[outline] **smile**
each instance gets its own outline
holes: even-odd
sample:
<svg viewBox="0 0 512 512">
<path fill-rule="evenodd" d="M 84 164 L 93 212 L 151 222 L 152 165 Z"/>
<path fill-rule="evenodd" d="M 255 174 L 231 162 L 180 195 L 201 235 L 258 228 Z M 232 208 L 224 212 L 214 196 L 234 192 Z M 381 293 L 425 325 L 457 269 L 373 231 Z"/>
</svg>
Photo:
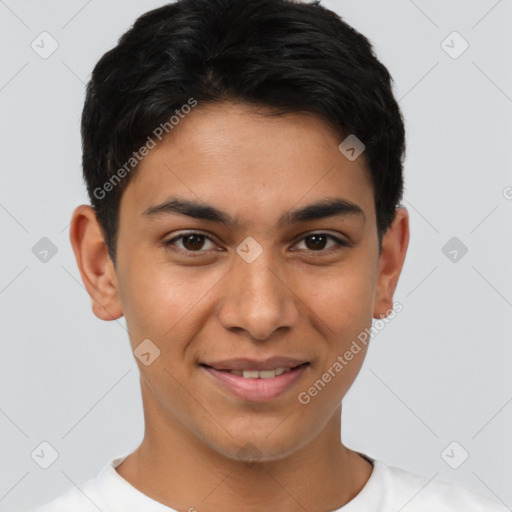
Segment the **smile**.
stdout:
<svg viewBox="0 0 512 512">
<path fill-rule="evenodd" d="M 231 369 L 217 369 L 201 363 L 200 367 L 210 376 L 224 389 L 229 391 L 233 395 L 243 400 L 257 402 L 265 402 L 276 398 L 284 394 L 297 384 L 305 371 L 309 369 L 309 361 L 294 367 L 278 367 L 274 369 L 257 370 L 253 369 L 229 370 Z"/>
</svg>

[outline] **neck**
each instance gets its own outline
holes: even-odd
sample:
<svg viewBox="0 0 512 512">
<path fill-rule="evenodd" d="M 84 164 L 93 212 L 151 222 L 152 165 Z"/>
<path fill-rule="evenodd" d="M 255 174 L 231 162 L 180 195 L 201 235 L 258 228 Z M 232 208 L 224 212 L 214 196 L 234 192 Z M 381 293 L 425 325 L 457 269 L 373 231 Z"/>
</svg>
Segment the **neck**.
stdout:
<svg viewBox="0 0 512 512">
<path fill-rule="evenodd" d="M 142 387 L 146 427 L 144 438 L 139 447 L 116 468 L 117 472 L 134 487 L 151 498 L 176 510 L 211 512 L 222 510 L 226 512 L 277 510 L 284 512 L 302 512 L 306 510 L 332 511 L 341 507 L 355 497 L 365 485 L 372 471 L 372 465 L 355 452 L 345 447 L 340 440 L 341 424 L 341 405 L 334 413 L 320 434 L 309 443 L 282 459 L 265 462 L 245 462 L 224 456 L 195 436 L 180 423 L 163 414 L 158 407 L 149 407 L 151 399 Z"/>
</svg>

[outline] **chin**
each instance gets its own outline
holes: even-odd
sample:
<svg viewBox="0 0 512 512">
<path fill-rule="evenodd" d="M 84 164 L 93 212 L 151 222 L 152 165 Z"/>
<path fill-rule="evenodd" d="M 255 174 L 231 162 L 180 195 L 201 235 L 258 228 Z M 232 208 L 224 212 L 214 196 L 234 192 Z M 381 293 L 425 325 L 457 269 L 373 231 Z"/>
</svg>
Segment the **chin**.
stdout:
<svg viewBox="0 0 512 512">
<path fill-rule="evenodd" d="M 277 461 L 285 459 L 299 449 L 302 443 L 290 436 L 276 436 L 272 438 L 265 433 L 260 436 L 241 436 L 238 438 L 229 438 L 229 445 L 214 445 L 211 447 L 221 455 L 232 460 L 242 462 L 251 465 L 260 463 Z"/>
</svg>

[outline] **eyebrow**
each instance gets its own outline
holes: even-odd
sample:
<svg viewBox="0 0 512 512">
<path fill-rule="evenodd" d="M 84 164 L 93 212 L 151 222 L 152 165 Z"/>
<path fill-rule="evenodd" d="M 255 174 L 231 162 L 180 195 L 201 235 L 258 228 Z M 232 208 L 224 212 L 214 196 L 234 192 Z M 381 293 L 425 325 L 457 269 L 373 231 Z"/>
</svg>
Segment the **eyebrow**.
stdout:
<svg viewBox="0 0 512 512">
<path fill-rule="evenodd" d="M 210 205 L 193 200 L 175 197 L 170 197 L 160 204 L 148 208 L 142 213 L 142 217 L 153 218 L 166 215 L 177 214 L 185 215 L 193 218 L 205 220 L 223 224 L 229 227 L 239 226 L 240 222 L 228 213 Z M 299 209 L 295 209 L 285 213 L 281 217 L 278 221 L 278 225 L 299 223 L 333 217 L 358 217 L 365 221 L 366 217 L 361 207 L 350 201 L 340 198 L 321 200 Z"/>
</svg>

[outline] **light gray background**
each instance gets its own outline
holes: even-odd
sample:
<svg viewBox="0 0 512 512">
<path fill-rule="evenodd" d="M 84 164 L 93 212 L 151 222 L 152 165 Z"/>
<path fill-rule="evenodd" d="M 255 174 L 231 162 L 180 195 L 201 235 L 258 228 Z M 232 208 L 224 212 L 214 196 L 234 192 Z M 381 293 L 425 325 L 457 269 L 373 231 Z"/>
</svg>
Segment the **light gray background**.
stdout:
<svg viewBox="0 0 512 512">
<path fill-rule="evenodd" d="M 512 301 L 512 181 L 510 144 L 512 132 L 512 4 L 511 0 L 447 1 L 407 0 L 379 1 L 323 1 L 374 43 L 378 56 L 390 70 L 406 121 L 408 147 L 405 165 L 406 190 L 404 203 L 410 213 L 412 233 L 408 255 L 395 298 L 403 304 L 403 311 L 374 338 L 363 369 L 344 402 L 343 440 L 349 447 L 430 478 L 455 482 L 511 505 L 512 413 L 511 335 Z M 81 282 L 68 237 L 68 227 L 73 207 L 88 202 L 81 179 L 79 124 L 85 84 L 95 63 L 142 12 L 164 4 L 160 1 L 92 0 L 54 1 L 0 0 L 0 54 L 1 164 L 0 213 L 2 240 L 0 279 L 1 334 L 0 355 L 0 511 L 13 511 L 46 501 L 93 476 L 114 456 L 131 452 L 143 437 L 143 422 L 137 368 L 129 346 L 124 320 L 103 323 L 92 314 L 89 298 Z M 41 31 L 48 31 L 60 46 L 48 59 L 42 59 L 30 46 Z M 469 459 L 457 469 L 450 468 L 440 454 L 454 440 L 469 452 Z M 54 464 L 44 470 L 30 456 L 44 440 L 60 453 Z M 470 44 L 457 60 L 449 56 L 440 44 L 455 30 Z M 31 251 L 42 237 L 49 237 L 59 252 L 44 264 Z M 454 235 L 469 248 L 455 263 L 443 254 L 442 248 Z M 461 448 L 456 448 L 451 459 L 460 457 Z"/>
</svg>

